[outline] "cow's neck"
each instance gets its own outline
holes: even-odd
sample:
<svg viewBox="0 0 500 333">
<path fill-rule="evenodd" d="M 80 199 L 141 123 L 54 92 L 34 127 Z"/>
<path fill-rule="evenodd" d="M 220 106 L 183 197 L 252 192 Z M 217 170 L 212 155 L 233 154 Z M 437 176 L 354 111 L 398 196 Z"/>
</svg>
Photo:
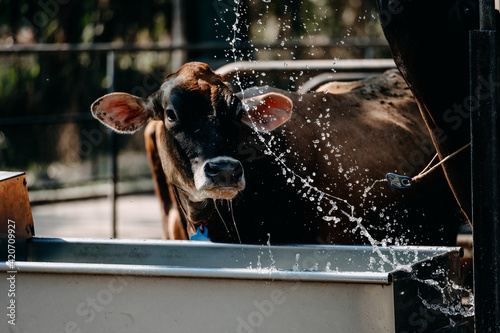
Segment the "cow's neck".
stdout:
<svg viewBox="0 0 500 333">
<path fill-rule="evenodd" d="M 182 218 L 184 219 L 183 223 L 187 228 L 189 233 L 196 231 L 197 226 L 206 225 L 210 219 L 214 211 L 213 202 L 207 200 L 200 202 L 194 202 L 189 199 L 188 195 L 181 190 L 179 190 L 177 186 L 174 185 L 174 191 L 181 213 Z"/>
</svg>

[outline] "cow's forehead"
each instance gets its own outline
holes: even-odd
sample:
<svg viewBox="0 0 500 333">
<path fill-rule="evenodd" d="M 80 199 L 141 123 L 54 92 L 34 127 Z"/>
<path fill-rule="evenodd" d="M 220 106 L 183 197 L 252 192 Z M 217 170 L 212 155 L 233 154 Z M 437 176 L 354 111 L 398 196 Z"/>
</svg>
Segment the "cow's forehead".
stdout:
<svg viewBox="0 0 500 333">
<path fill-rule="evenodd" d="M 176 73 L 169 75 L 160 88 L 163 98 L 163 104 L 168 104 L 171 100 L 173 94 L 187 97 L 186 104 L 190 104 L 202 101 L 215 110 L 224 112 L 228 109 L 232 109 L 238 102 L 238 98 L 233 94 L 232 90 L 225 85 L 220 76 L 212 72 L 206 64 L 201 64 L 205 66 L 184 66 Z"/>
<path fill-rule="evenodd" d="M 214 73 L 207 64 L 196 62 L 192 62 L 184 65 L 176 72 L 167 76 L 163 85 L 162 86 L 163 92 L 168 94 L 173 87 L 188 91 L 196 91 L 208 98 L 215 92 L 214 90 L 223 89 L 225 86 L 223 82 L 222 77 Z"/>
</svg>

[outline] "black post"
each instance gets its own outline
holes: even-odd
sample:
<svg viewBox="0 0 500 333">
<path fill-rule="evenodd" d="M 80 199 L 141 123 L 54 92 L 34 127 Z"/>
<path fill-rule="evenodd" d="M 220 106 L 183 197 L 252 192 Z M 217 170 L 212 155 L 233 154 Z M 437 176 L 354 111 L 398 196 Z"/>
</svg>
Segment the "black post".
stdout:
<svg viewBox="0 0 500 333">
<path fill-rule="evenodd" d="M 480 0 L 481 25 L 480 31 L 471 31 L 470 35 L 471 119 L 472 199 L 474 279 L 475 311 L 475 332 L 500 332 L 500 219 L 499 142 L 497 106 L 497 59 L 495 21 L 493 0 Z"/>
<path fill-rule="evenodd" d="M 480 6 L 480 30 L 495 30 L 496 26 L 495 17 L 495 1 L 493 0 L 480 0 L 479 4 Z"/>
</svg>

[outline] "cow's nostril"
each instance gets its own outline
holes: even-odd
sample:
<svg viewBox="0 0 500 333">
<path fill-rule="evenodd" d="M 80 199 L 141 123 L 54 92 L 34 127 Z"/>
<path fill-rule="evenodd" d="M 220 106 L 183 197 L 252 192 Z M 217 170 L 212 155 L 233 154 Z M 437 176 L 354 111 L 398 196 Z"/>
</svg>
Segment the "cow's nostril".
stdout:
<svg viewBox="0 0 500 333">
<path fill-rule="evenodd" d="M 215 176 L 222 172 L 234 175 L 237 175 L 242 173 L 242 169 L 241 164 L 237 161 L 223 161 L 219 162 L 207 162 L 205 165 L 205 170 L 206 174 L 211 176 Z"/>
<path fill-rule="evenodd" d="M 220 169 L 216 163 L 209 162 L 205 164 L 205 172 L 207 176 L 214 177 L 218 175 L 220 171 Z"/>
<path fill-rule="evenodd" d="M 212 180 L 215 184 L 223 186 L 233 186 L 240 182 L 243 174 L 243 170 L 242 166 L 240 162 L 236 160 L 219 160 L 217 161 L 211 161 L 206 163 L 204 167 L 205 175 Z"/>
</svg>

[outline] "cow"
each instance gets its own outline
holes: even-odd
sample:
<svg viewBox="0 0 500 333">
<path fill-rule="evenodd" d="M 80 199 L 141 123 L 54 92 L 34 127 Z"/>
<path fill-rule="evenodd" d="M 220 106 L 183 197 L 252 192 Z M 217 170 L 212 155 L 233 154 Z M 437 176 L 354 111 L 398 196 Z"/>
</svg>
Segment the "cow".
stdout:
<svg viewBox="0 0 500 333">
<path fill-rule="evenodd" d="M 459 211 L 441 171 L 434 172 L 406 190 L 395 190 L 382 180 L 387 172 L 414 175 L 424 168 L 434 154 L 433 146 L 414 99 L 399 73 L 395 70 L 357 82 L 329 84 L 312 93 L 300 94 L 267 87 L 255 87 L 236 93 L 205 63 L 191 62 L 184 65 L 175 73 L 168 75 L 159 90 L 146 99 L 123 93 L 112 93 L 97 99 L 91 106 L 92 114 L 104 124 L 121 133 L 133 133 L 150 121 L 145 131 L 146 145 L 152 162 L 157 192 L 162 199 L 168 238 L 184 239 L 200 233 L 216 242 L 236 242 L 260 244 L 320 243 L 327 244 L 367 244 L 371 243 L 449 245 L 455 244 L 458 222 L 450 217 Z"/>
<path fill-rule="evenodd" d="M 475 0 L 434 1 L 428 0 L 418 1 L 406 0 L 377 0 L 383 31 L 388 41 L 396 64 L 415 96 L 440 158 L 442 159 L 453 154 L 470 143 L 469 102 L 481 96 L 471 96 L 469 82 L 469 30 L 479 29 L 479 2 Z M 471 174 L 470 149 L 465 149 L 443 164 L 444 171 L 455 197 L 467 219 L 471 222 Z"/>
</svg>

